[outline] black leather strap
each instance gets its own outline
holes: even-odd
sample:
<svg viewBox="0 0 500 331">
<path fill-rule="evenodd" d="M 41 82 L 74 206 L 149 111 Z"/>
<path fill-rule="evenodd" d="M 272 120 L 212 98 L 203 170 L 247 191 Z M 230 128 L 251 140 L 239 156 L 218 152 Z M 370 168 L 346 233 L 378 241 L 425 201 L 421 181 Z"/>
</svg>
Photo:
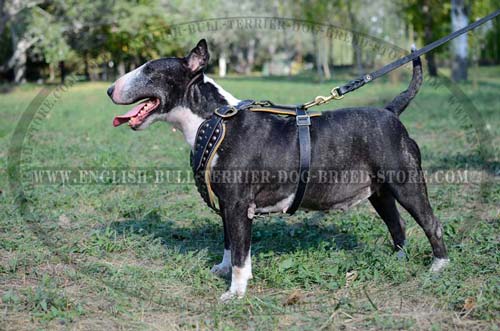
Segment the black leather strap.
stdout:
<svg viewBox="0 0 500 331">
<path fill-rule="evenodd" d="M 287 211 L 288 214 L 293 215 L 301 205 L 307 186 L 311 161 L 311 147 L 310 130 L 311 120 L 309 115 L 302 107 L 296 107 L 296 122 L 298 130 L 299 150 L 299 157 L 300 161 L 299 166 L 299 179 L 294 199 Z"/>
<path fill-rule="evenodd" d="M 197 133 L 193 153 L 193 157 L 192 162 L 193 171 L 198 172 L 196 171 L 204 170 L 207 164 L 206 163 L 211 155 L 215 146 L 220 139 L 222 135 L 222 131 L 221 124 L 222 119 L 217 116 L 212 116 L 201 124 L 199 128 Z"/>
<path fill-rule="evenodd" d="M 193 150 L 191 153 L 191 165 L 194 175 L 195 183 L 200 194 L 209 207 L 215 211 L 219 212 L 212 200 L 210 198 L 209 185 L 206 181 L 206 175 L 208 163 L 216 151 L 217 147 L 225 135 L 223 121 L 237 114 L 238 111 L 248 108 L 254 102 L 251 100 L 243 100 L 238 105 L 234 106 L 227 105 L 216 109 L 213 116 L 203 122 L 198 129 L 196 136 Z"/>
<path fill-rule="evenodd" d="M 207 205 L 215 211 L 219 212 L 214 203 L 211 201 L 208 187 L 205 178 L 208 163 L 216 147 L 224 134 L 224 127 L 222 124 L 222 119 L 217 116 L 213 116 L 202 123 L 199 128 L 196 137 L 194 148 L 191 154 L 191 165 L 194 175 L 195 184 L 200 194 Z"/>
<path fill-rule="evenodd" d="M 398 68 L 411 61 L 430 51 L 455 38 L 471 30 L 500 15 L 500 10 L 498 10 L 474 22 L 469 25 L 450 34 L 440 39 L 435 41 L 428 45 L 379 69 L 369 74 L 366 74 L 345 84 L 337 89 L 339 96 L 349 93 L 378 78 L 397 68 Z"/>
</svg>

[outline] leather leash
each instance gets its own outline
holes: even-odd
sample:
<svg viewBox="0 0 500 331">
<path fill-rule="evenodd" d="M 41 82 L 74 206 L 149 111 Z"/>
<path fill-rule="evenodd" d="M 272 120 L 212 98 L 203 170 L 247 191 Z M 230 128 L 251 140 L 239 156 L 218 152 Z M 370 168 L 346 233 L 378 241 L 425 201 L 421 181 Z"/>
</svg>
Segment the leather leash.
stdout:
<svg viewBox="0 0 500 331">
<path fill-rule="evenodd" d="M 475 28 L 500 15 L 500 9 L 490 14 L 461 29 L 458 30 L 440 39 L 435 41 L 430 44 L 379 69 L 371 73 L 365 74 L 339 87 L 336 87 L 331 90 L 329 96 L 317 96 L 314 100 L 302 105 L 303 108 L 307 109 L 311 107 L 327 103 L 334 99 L 337 100 L 342 98 L 346 94 L 353 91 L 394 70 L 430 51 L 455 38 Z"/>
</svg>

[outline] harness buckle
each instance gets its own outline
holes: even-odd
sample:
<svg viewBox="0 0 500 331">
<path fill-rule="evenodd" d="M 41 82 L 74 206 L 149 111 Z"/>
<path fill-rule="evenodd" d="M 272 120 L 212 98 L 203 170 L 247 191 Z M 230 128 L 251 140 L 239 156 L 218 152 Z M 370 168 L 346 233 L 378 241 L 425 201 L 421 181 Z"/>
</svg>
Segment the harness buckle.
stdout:
<svg viewBox="0 0 500 331">
<path fill-rule="evenodd" d="M 297 126 L 310 126 L 311 124 L 310 116 L 307 114 L 303 115 L 296 115 L 296 122 Z"/>
</svg>

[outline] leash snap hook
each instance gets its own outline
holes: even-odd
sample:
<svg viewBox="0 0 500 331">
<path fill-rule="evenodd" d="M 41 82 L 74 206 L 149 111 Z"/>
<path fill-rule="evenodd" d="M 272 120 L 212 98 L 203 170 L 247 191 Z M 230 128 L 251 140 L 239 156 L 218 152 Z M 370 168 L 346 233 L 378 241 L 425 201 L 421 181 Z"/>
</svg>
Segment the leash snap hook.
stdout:
<svg viewBox="0 0 500 331">
<path fill-rule="evenodd" d="M 343 98 L 345 96 L 340 94 L 340 88 L 337 86 L 332 89 L 329 96 L 316 96 L 314 100 L 307 103 L 302 106 L 305 109 L 311 108 L 311 107 L 320 105 L 325 104 L 331 101 L 332 100 L 339 100 Z"/>
<path fill-rule="evenodd" d="M 331 95 L 333 99 L 338 100 L 344 98 L 344 95 L 340 95 L 340 89 L 337 85 L 337 87 L 334 87 L 330 92 Z"/>
</svg>

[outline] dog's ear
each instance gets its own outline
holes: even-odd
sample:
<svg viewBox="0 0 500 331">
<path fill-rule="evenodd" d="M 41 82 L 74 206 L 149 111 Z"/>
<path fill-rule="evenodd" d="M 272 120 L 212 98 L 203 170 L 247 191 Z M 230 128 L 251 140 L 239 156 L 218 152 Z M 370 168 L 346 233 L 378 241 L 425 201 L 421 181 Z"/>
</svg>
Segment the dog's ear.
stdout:
<svg viewBox="0 0 500 331">
<path fill-rule="evenodd" d="M 195 47 L 191 51 L 186 57 L 186 62 L 189 69 L 194 73 L 198 72 L 205 69 L 208 63 L 209 57 L 208 47 L 205 39 L 201 39 Z"/>
</svg>

